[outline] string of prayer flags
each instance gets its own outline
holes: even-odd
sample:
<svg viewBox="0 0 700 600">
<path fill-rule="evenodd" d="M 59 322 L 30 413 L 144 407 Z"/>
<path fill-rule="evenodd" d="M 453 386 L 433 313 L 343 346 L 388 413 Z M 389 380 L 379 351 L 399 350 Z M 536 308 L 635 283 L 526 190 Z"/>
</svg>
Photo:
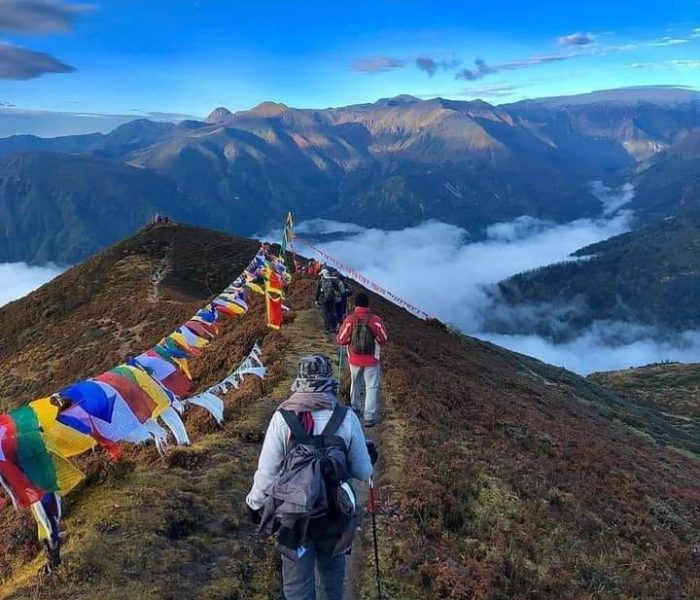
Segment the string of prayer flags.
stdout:
<svg viewBox="0 0 700 600">
<path fill-rule="evenodd" d="M 263 378 L 265 373 L 260 347 L 256 344 L 238 368 L 220 383 L 190 398 L 186 398 L 193 384 L 188 361 L 202 354 L 219 334 L 222 319 L 240 317 L 248 312 L 251 292 L 265 294 L 268 325 L 276 330 L 282 325 L 284 289 L 291 279 L 283 259 L 272 254 L 268 245 L 264 244 L 247 267 L 226 289 L 179 327 L 151 348 L 106 372 L 68 386 L 49 397 L 37 399 L 27 405 L 0 416 L 0 485 L 17 509 L 30 508 L 38 525 L 39 535 L 50 550 L 50 563 L 60 562 L 60 538 L 58 526 L 61 516 L 61 497 L 80 483 L 84 476 L 68 459 L 80 455 L 97 446 L 103 447 L 114 460 L 120 456 L 120 444 L 154 442 L 160 453 L 166 449 L 169 433 L 178 444 L 189 444 L 190 440 L 181 415 L 188 404 L 202 406 L 221 424 L 224 408 L 221 397 L 232 387 L 237 388 L 247 374 Z M 291 213 L 285 225 L 285 239 L 291 239 Z"/>
</svg>

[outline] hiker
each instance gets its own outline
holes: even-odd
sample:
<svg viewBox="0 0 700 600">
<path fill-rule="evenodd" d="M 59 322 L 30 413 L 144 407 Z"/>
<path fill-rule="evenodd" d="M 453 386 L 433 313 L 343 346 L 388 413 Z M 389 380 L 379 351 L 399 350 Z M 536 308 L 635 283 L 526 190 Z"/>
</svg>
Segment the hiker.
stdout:
<svg viewBox="0 0 700 600">
<path fill-rule="evenodd" d="M 352 290 L 345 279 L 340 274 L 336 272 L 338 276 L 338 290 L 336 294 L 336 301 L 335 305 L 336 313 L 336 320 L 338 324 L 342 324 L 347 314 L 348 300 L 353 294 Z"/>
<path fill-rule="evenodd" d="M 358 293 L 355 299 L 355 310 L 345 320 L 337 336 L 337 344 L 348 347 L 348 358 L 351 374 L 351 401 L 353 410 L 359 415 L 364 414 L 364 427 L 371 427 L 376 424 L 378 416 L 377 402 L 380 382 L 380 346 L 387 342 L 388 334 L 385 325 L 380 317 L 370 311 L 368 296 L 364 293 Z M 365 396 L 364 407 L 362 403 L 360 383 L 364 382 Z"/>
<path fill-rule="evenodd" d="M 293 394 L 281 404 L 271 419 L 265 438 L 252 488 L 246 500 L 250 519 L 265 533 L 278 532 L 277 546 L 282 555 L 283 592 L 285 600 L 309 600 L 318 597 L 328 600 L 342 600 L 347 556 L 352 544 L 352 538 L 363 517 L 348 478 L 369 481 L 377 455 L 373 444 L 366 441 L 357 415 L 337 401 L 338 384 L 330 359 L 321 355 L 309 355 L 299 361 L 297 377 L 291 387 Z"/>
<path fill-rule="evenodd" d="M 315 275 L 313 273 L 316 261 L 312 257 L 302 268 L 302 275 L 311 276 Z"/>
<path fill-rule="evenodd" d="M 316 290 L 316 303 L 321 309 L 323 315 L 326 333 L 335 333 L 338 325 L 336 314 L 336 301 L 339 291 L 337 278 L 333 277 L 328 268 L 322 268 Z"/>
<path fill-rule="evenodd" d="M 319 275 L 321 270 L 322 270 L 322 266 L 320 262 L 315 260 L 316 259 L 312 259 L 308 270 L 308 274 L 311 276 L 315 276 Z"/>
</svg>

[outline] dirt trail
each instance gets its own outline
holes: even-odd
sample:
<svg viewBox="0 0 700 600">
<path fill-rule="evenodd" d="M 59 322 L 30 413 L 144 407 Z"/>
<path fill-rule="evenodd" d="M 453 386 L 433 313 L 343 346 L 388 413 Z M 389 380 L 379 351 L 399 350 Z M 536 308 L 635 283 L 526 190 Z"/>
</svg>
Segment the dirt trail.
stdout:
<svg viewBox="0 0 700 600">
<path fill-rule="evenodd" d="M 157 304 L 160 300 L 160 285 L 165 278 L 172 270 L 172 250 L 169 250 L 165 257 L 161 260 L 159 265 L 152 270 L 151 277 L 151 284 L 148 291 L 147 301 L 151 304 Z"/>
</svg>

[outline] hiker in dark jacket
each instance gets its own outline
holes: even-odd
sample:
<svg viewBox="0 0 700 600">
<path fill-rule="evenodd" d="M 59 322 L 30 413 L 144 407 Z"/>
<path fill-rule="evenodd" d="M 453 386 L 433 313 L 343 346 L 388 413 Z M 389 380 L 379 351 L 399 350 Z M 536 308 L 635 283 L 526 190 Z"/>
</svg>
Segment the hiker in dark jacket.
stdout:
<svg viewBox="0 0 700 600">
<path fill-rule="evenodd" d="M 368 296 L 364 293 L 358 293 L 355 299 L 355 310 L 345 320 L 337 336 L 337 344 L 347 346 L 351 377 L 351 399 L 353 409 L 360 415 L 364 413 L 364 427 L 371 427 L 376 424 L 378 416 L 378 396 L 380 384 L 380 346 L 387 342 L 388 336 L 386 326 L 380 317 L 370 311 Z M 365 397 L 363 406 L 361 393 L 364 383 Z"/>
<path fill-rule="evenodd" d="M 321 270 L 316 291 L 316 303 L 321 309 L 323 315 L 325 327 L 327 333 L 335 333 L 338 325 L 336 314 L 336 302 L 339 292 L 338 279 L 332 275 L 328 267 Z"/>
<path fill-rule="evenodd" d="M 342 324 L 347 314 L 348 304 L 348 299 L 353 296 L 353 292 L 346 280 L 338 273 L 338 292 L 336 295 L 336 321 L 338 324 Z"/>
<path fill-rule="evenodd" d="M 339 405 L 336 394 L 338 385 L 330 360 L 326 356 L 312 355 L 303 358 L 299 363 L 298 375 L 291 388 L 293 393 L 272 417 L 265 438 L 252 488 L 246 500 L 252 521 L 265 526 L 272 510 L 280 508 L 280 502 L 292 505 L 303 495 L 303 501 L 316 507 L 318 502 L 327 500 L 315 496 L 319 490 L 296 490 L 288 497 L 280 497 L 279 481 L 288 465 L 293 444 L 300 434 L 294 435 L 288 423 L 291 411 L 295 416 L 295 428 L 301 427 L 307 435 L 321 435 L 329 424 L 335 421 L 339 424 L 334 434 L 344 442 L 348 475 L 356 479 L 369 480 L 376 454 L 370 459 L 370 450 L 357 417 L 354 412 Z M 282 554 L 284 596 L 286 600 L 307 600 L 316 598 L 316 588 L 320 597 L 329 600 L 343 600 L 347 547 L 342 546 L 343 538 L 349 535 L 350 543 L 357 525 L 356 520 L 343 521 L 342 517 L 330 515 L 316 519 L 306 519 L 299 524 L 282 523 L 278 537 L 278 546 Z"/>
</svg>

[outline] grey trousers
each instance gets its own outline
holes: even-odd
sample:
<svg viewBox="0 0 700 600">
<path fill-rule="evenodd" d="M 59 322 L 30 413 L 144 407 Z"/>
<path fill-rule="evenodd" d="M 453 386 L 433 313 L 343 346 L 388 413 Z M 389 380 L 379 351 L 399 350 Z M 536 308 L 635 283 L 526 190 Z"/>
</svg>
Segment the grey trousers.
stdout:
<svg viewBox="0 0 700 600">
<path fill-rule="evenodd" d="M 351 377 L 351 398 L 352 408 L 357 412 L 364 415 L 364 420 L 368 422 L 376 422 L 378 417 L 378 398 L 380 383 L 380 365 L 365 367 L 361 367 L 350 365 Z M 364 388 L 365 396 L 363 405 L 362 392 Z"/>
<path fill-rule="evenodd" d="M 282 559 L 283 567 L 283 588 L 285 600 L 343 600 L 346 563 L 346 555 L 331 557 L 317 555 L 314 550 L 310 549 L 299 559 L 294 561 L 283 555 Z"/>
</svg>

